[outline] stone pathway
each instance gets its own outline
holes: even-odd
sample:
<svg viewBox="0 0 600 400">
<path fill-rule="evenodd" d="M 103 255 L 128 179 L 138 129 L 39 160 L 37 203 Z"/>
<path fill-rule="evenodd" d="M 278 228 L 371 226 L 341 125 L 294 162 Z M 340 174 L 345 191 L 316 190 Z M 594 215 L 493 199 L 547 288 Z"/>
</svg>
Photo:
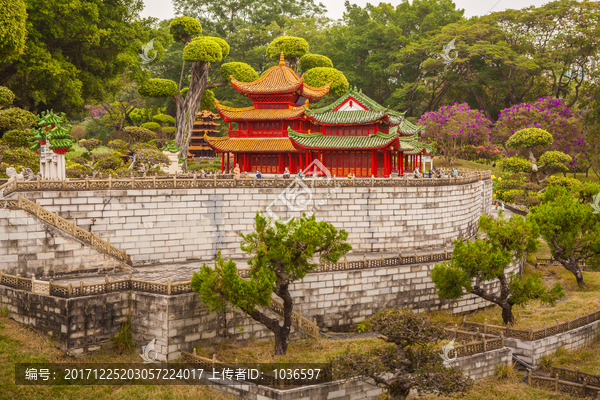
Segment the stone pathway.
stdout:
<svg viewBox="0 0 600 400">
<path fill-rule="evenodd" d="M 202 261 L 183 263 L 172 263 L 149 266 L 133 267 L 131 269 L 133 279 L 151 282 L 159 282 L 166 283 L 169 277 L 173 283 L 190 281 L 194 271 L 198 271 L 204 262 L 211 267 L 214 261 L 209 259 L 209 261 Z M 103 282 L 105 279 L 105 275 L 84 275 L 53 280 L 53 282 L 59 284 L 65 284 L 69 282 L 76 283 L 83 281 L 86 283 Z M 372 253 L 366 254 L 366 259 L 379 259 L 383 256 L 389 258 L 397 256 L 398 252 Z M 113 280 L 128 279 L 129 271 L 109 274 L 109 280 Z M 247 259 L 234 259 L 238 268 L 243 269 L 248 268 Z M 359 260 L 363 259 L 363 253 L 352 253 L 347 256 L 348 261 Z M 413 255 L 414 251 L 407 252 L 404 255 Z M 449 246 L 448 253 L 453 250 Z M 418 255 L 423 252 L 417 251 Z"/>
</svg>

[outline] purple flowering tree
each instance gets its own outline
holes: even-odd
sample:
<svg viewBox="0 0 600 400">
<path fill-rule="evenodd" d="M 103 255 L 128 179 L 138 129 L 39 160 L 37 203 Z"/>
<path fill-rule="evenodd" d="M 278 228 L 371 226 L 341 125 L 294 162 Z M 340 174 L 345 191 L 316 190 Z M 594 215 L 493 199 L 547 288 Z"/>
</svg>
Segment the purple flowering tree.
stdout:
<svg viewBox="0 0 600 400">
<path fill-rule="evenodd" d="M 518 131 L 527 128 L 538 128 L 549 132 L 553 138 L 553 142 L 543 149 L 539 148 L 536 150 L 551 151 L 559 151 L 571 155 L 571 160 L 567 165 L 571 171 L 583 170 L 588 171 L 590 164 L 589 160 L 590 154 L 586 150 L 588 146 L 581 119 L 572 112 L 562 99 L 551 97 L 545 97 L 531 103 L 518 104 L 502 110 L 495 125 L 493 135 L 493 141 L 505 145 L 510 137 Z"/>
<path fill-rule="evenodd" d="M 466 103 L 460 104 L 456 103 L 451 106 L 447 105 L 441 106 L 438 111 L 425 113 L 416 123 L 425 127 L 425 132 L 423 136 L 429 143 L 435 143 L 436 146 L 445 157 L 447 162 L 452 165 L 462 147 L 468 145 L 479 145 L 488 142 L 491 137 L 491 121 L 485 117 L 482 111 L 471 109 Z"/>
</svg>

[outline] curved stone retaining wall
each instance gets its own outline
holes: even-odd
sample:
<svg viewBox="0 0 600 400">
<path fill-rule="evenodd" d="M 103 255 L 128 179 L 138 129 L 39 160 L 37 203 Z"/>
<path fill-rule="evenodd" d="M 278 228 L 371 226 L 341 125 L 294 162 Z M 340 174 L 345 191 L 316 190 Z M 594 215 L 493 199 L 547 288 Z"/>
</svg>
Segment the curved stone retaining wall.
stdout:
<svg viewBox="0 0 600 400">
<path fill-rule="evenodd" d="M 317 217 L 349 232 L 349 240 L 355 252 L 387 252 L 411 249 L 416 247 L 427 248 L 448 245 L 460 237 L 470 237 L 476 232 L 478 218 L 483 213 L 490 213 L 492 206 L 492 179 L 484 179 L 468 183 L 417 187 L 402 186 L 394 187 L 283 188 L 224 188 L 58 191 L 20 192 L 22 196 L 32 200 L 39 200 L 41 205 L 67 219 L 75 219 L 79 227 L 91 229 L 102 238 L 110 238 L 111 243 L 130 254 L 135 265 L 213 259 L 218 249 L 227 257 L 241 257 L 239 234 L 252 231 L 256 211 L 269 209 L 276 215 L 284 219 L 301 215 L 303 201 L 309 199 L 319 208 L 313 210 Z"/>
</svg>

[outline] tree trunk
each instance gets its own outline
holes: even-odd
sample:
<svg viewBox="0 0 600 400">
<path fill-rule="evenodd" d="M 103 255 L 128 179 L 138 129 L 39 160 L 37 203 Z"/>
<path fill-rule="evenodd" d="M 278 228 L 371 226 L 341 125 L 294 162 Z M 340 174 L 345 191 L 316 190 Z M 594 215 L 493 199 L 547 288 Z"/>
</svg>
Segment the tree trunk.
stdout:
<svg viewBox="0 0 600 400">
<path fill-rule="evenodd" d="M 408 397 L 410 390 L 400 393 L 388 393 L 388 396 L 390 400 L 404 400 Z"/>
<path fill-rule="evenodd" d="M 502 309 L 502 313 L 503 323 L 508 326 L 510 326 L 514 325 L 516 321 L 512 312 L 512 305 L 508 303 L 503 303 L 505 304 L 500 304 L 500 305 Z"/>
<path fill-rule="evenodd" d="M 208 76 L 209 63 L 205 62 L 193 62 L 191 70 L 191 78 L 189 88 L 187 93 L 185 99 L 178 93 L 174 98 L 177 108 L 175 142 L 176 146 L 181 147 L 180 158 L 186 158 L 192 131 L 196 116 L 199 110 L 201 101 L 203 97 L 207 84 Z"/>
</svg>

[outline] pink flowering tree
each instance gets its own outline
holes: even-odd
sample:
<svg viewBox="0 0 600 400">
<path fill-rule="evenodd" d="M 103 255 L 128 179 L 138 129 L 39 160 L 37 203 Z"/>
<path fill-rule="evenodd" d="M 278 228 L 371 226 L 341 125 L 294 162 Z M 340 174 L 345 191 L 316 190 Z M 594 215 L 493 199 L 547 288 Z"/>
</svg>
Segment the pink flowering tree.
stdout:
<svg viewBox="0 0 600 400">
<path fill-rule="evenodd" d="M 547 131 L 553 138 L 552 142 L 542 149 L 538 147 L 537 151 L 558 151 L 568 154 L 572 158 L 566 165 L 571 171 L 588 169 L 590 164 L 589 159 L 591 155 L 586 150 L 588 146 L 581 119 L 572 112 L 562 99 L 551 97 L 545 97 L 531 103 L 518 104 L 502 110 L 494 128 L 493 141 L 497 143 L 507 144 L 508 139 L 518 131 L 528 128 L 538 128 Z"/>
<path fill-rule="evenodd" d="M 488 165 L 491 161 L 495 161 L 501 158 L 501 150 L 496 146 L 490 143 L 486 143 L 478 146 L 474 145 L 467 145 L 460 149 L 459 153 L 459 157 L 463 159 L 472 161 L 485 160 Z"/>
<path fill-rule="evenodd" d="M 467 145 L 479 145 L 488 142 L 491 137 L 491 123 L 480 110 L 471 110 L 466 103 L 460 104 L 456 103 L 451 106 L 445 105 L 440 107 L 439 111 L 425 113 L 416 123 L 425 127 L 425 132 L 423 136 L 429 143 L 435 143 L 436 146 L 445 157 L 447 162 L 452 165 L 458 155 L 459 149 Z"/>
</svg>

